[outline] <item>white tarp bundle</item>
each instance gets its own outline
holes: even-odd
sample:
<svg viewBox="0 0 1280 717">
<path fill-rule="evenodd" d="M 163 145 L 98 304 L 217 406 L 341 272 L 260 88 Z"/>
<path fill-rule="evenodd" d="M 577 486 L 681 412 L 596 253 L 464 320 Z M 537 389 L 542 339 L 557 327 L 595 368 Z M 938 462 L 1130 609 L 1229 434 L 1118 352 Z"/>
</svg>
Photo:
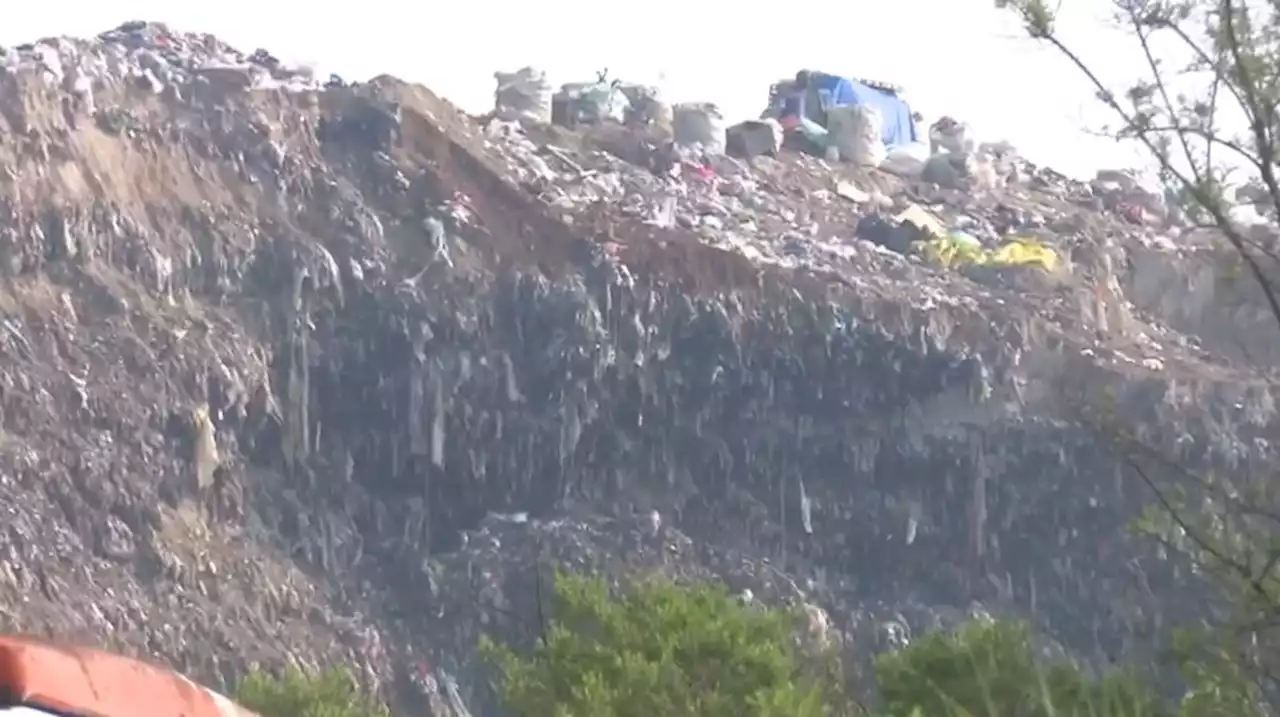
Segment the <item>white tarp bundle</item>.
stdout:
<svg viewBox="0 0 1280 717">
<path fill-rule="evenodd" d="M 873 107 L 865 105 L 849 105 L 829 108 L 827 115 L 827 145 L 836 149 L 841 160 L 865 167 L 878 167 L 886 160 L 887 149 L 882 138 L 882 118 L 879 112 Z"/>
<path fill-rule="evenodd" d="M 552 89 L 544 73 L 531 67 L 525 67 L 515 72 L 494 72 L 496 83 L 494 112 L 497 118 L 506 121 L 526 121 L 546 123 L 551 121 L 551 101 Z"/>
<path fill-rule="evenodd" d="M 723 153 L 725 145 L 725 134 L 726 124 L 723 116 L 716 105 L 712 103 L 680 103 L 673 107 L 673 137 L 676 144 L 688 146 L 699 145 L 705 150 L 716 153 Z"/>
</svg>

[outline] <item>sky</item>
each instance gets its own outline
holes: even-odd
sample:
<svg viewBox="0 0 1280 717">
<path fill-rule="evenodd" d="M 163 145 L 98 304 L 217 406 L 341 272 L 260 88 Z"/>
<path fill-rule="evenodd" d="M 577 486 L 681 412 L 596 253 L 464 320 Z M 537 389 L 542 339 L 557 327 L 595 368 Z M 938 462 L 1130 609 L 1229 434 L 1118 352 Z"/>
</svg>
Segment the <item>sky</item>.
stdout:
<svg viewBox="0 0 1280 717">
<path fill-rule="evenodd" d="M 1131 166 L 1142 159 L 1138 151 L 1097 135 L 1111 119 L 1080 72 L 1054 51 L 1029 40 L 1010 12 L 995 9 L 993 0 L 814 1 L 793 7 L 763 3 L 756 10 L 728 0 L 648 0 L 616 6 L 584 0 L 417 2 L 369 0 L 334 5 L 232 0 L 180 3 L 169 0 L 107 0 L 73 5 L 47 1 L 23 3 L 21 12 L 7 13 L 0 27 L 0 44 L 13 45 L 52 35 L 91 36 L 131 19 L 160 20 L 181 31 L 210 32 L 246 52 L 262 46 L 283 60 L 309 64 L 325 75 L 333 71 L 352 81 L 387 73 L 422 84 L 472 112 L 491 108 L 495 70 L 511 71 L 529 64 L 547 72 L 552 83 L 592 80 L 600 68 L 626 80 L 660 85 L 670 101 L 715 101 L 731 120 L 755 117 L 763 108 L 770 84 L 805 68 L 888 82 L 905 88 L 906 99 L 930 121 L 945 114 L 969 123 L 980 141 L 1010 140 L 1027 159 L 1075 176 L 1092 176 L 1097 169 Z M 1061 0 L 1060 36 L 1119 89 L 1139 73 L 1131 41 L 1107 25 L 1109 0 Z"/>
</svg>

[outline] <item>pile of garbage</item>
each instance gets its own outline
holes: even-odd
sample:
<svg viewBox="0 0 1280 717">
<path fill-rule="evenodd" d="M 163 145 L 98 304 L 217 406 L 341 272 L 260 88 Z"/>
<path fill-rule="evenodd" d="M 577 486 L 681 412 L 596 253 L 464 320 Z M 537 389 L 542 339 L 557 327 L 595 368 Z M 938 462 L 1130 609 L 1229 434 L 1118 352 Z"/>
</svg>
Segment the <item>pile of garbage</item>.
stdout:
<svg viewBox="0 0 1280 717">
<path fill-rule="evenodd" d="M 260 53 L 241 54 L 212 39 L 141 23 L 89 40 L 48 40 L 6 52 L 0 88 L 0 273 L 6 278 L 0 332 L 0 496 L 7 539 L 0 542 L 0 619 L 5 630 L 44 633 L 162 658 L 215 686 L 230 683 L 251 664 L 351 665 L 370 686 L 412 692 L 405 712 L 489 715 L 474 638 L 486 630 L 517 639 L 533 630 L 530 577 L 554 563 L 625 578 L 634 570 L 725 580 L 748 599 L 803 603 L 853 642 L 881 649 L 982 605 L 1037 617 L 1078 655 L 1123 653 L 1131 636 L 1194 600 L 1167 562 L 1131 542 L 1127 526 L 1150 497 L 1093 436 L 1055 413 L 1060 385 L 1098 392 L 1153 443 L 1240 472 L 1277 461 L 1275 385 L 1204 337 L 1187 303 L 1156 289 L 1183 275 L 1196 302 L 1214 307 L 1212 273 L 1187 273 L 1189 247 L 1149 193 L 1120 174 L 1077 183 L 942 123 L 918 173 L 885 165 L 899 146 L 927 146 L 896 89 L 865 81 L 802 77 L 827 119 L 782 87 L 773 96 L 790 110 L 733 128 L 706 102 L 669 106 L 655 90 L 607 77 L 558 88 L 533 68 L 496 76 L 495 112 L 472 119 L 425 89 L 390 78 L 318 84 Z"/>
<path fill-rule="evenodd" d="M 1032 267 L 1051 273 L 1070 270 L 1069 255 L 1083 242 L 1087 228 L 1058 225 L 1059 216 L 1075 224 L 1102 216 L 1115 217 L 1122 233 L 1149 234 L 1177 230 L 1178 215 L 1167 208 L 1164 197 L 1144 189 L 1130 173 L 1103 170 L 1091 183 L 1075 182 L 1028 162 L 1007 142 L 976 142 L 967 124 L 945 116 L 930 125 L 926 138 L 916 130 L 920 118 L 900 96 L 901 89 L 882 83 L 805 70 L 770 87 L 769 103 L 761 118 L 728 126 L 714 103 L 663 104 L 656 90 L 598 76 L 596 82 L 565 84 L 552 100 L 551 124 L 596 137 L 616 159 L 653 170 L 648 176 L 593 158 L 589 171 L 536 140 L 538 132 L 526 125 L 490 127 L 491 139 L 520 162 L 525 179 L 535 178 L 545 201 L 567 210 L 597 200 L 621 203 L 624 213 L 666 226 L 679 225 L 698 230 L 708 243 L 738 250 L 763 262 L 830 269 L 831 261 L 814 258 L 819 253 L 851 259 L 860 240 L 949 269 Z M 768 174 L 791 173 L 798 164 L 810 175 L 803 208 L 771 208 Z M 842 201 L 857 205 L 854 213 L 836 211 L 826 222 L 813 222 Z M 508 100 L 497 97 L 496 117 L 511 117 Z M 579 174 L 585 186 L 569 188 Z M 538 93 L 551 94 L 545 80 Z"/>
<path fill-rule="evenodd" d="M 10 71 L 29 72 L 50 85 L 64 90 L 81 103 L 88 114 L 94 114 L 94 92 L 128 86 L 138 87 L 157 93 L 184 93 L 193 85 L 202 84 L 243 89 L 279 89 L 298 92 L 320 88 L 310 68 L 289 66 L 262 48 L 246 54 L 222 42 L 212 35 L 178 32 L 159 22 L 131 21 L 101 34 L 93 40 L 64 37 L 51 37 L 9 48 L 0 47 L 0 67 Z"/>
<path fill-rule="evenodd" d="M 607 70 L 599 72 L 595 81 L 568 83 L 553 91 L 543 72 L 531 67 L 525 67 L 513 72 L 495 72 L 496 86 L 493 116 L 500 120 L 530 123 L 553 123 L 569 128 L 598 125 L 606 120 L 627 125 L 651 127 L 668 133 L 672 132 L 680 113 L 662 101 L 656 87 L 610 79 Z"/>
</svg>

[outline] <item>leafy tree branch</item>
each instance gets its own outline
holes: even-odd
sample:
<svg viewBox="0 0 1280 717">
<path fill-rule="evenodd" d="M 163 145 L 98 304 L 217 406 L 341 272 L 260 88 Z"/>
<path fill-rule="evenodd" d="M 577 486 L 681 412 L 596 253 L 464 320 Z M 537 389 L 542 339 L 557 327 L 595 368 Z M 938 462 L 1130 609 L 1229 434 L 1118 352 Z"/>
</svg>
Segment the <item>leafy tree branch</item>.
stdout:
<svg viewBox="0 0 1280 717">
<path fill-rule="evenodd" d="M 1141 54 L 1144 76 L 1125 92 L 1114 92 L 1057 31 L 1058 8 L 1050 10 L 1043 0 L 997 0 L 996 5 L 1016 13 L 1031 38 L 1053 49 L 1090 82 L 1099 101 L 1121 122 L 1115 138 L 1136 141 L 1150 153 L 1170 194 L 1184 200 L 1196 226 L 1212 228 L 1228 243 L 1259 288 L 1272 317 L 1280 326 L 1280 300 L 1263 260 L 1280 261 L 1275 222 L 1280 219 L 1280 181 L 1277 176 L 1280 93 L 1280 3 L 1236 0 L 1114 0 L 1115 17 Z M 1165 551 L 1188 561 L 1201 579 L 1216 591 L 1219 610 L 1207 610 L 1201 624 L 1179 631 L 1173 641 L 1180 670 L 1199 686 L 1184 703 L 1208 714 L 1255 714 L 1262 704 L 1280 708 L 1280 693 L 1274 676 L 1280 669 L 1280 652 L 1273 646 L 1280 637 L 1280 498 L 1271 475 L 1259 480 L 1243 469 L 1238 477 L 1193 471 L 1137 438 L 1104 402 L 1075 407 L 1083 423 L 1096 427 L 1155 497 L 1155 503 L 1137 526 L 1143 534 L 1154 537 Z M 1270 223 L 1267 232 L 1248 232 L 1235 218 L 1226 187 L 1236 173 L 1244 173 L 1244 184 L 1235 195 L 1248 197 Z M 1157 48 L 1191 58 L 1185 68 L 1173 70 Z M 1174 86 L 1198 80 L 1196 91 L 1179 93 Z"/>
</svg>

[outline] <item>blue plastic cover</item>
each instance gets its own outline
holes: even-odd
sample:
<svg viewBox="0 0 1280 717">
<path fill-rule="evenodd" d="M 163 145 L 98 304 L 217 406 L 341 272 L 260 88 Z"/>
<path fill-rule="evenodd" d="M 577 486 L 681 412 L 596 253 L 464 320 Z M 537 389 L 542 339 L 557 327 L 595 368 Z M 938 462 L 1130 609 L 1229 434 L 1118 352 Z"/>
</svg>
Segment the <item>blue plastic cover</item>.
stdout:
<svg viewBox="0 0 1280 717">
<path fill-rule="evenodd" d="M 911 110 L 905 101 L 891 93 L 841 77 L 823 73 L 813 73 L 819 88 L 824 94 L 829 93 L 831 106 L 863 105 L 873 107 L 879 111 L 883 121 L 882 138 L 886 145 L 890 147 L 911 143 L 917 141 L 916 129 Z"/>
<path fill-rule="evenodd" d="M 811 75 L 826 106 L 868 105 L 877 109 L 882 117 L 882 140 L 890 147 L 916 142 L 918 138 L 911 110 L 905 101 L 891 93 L 838 76 L 816 72 Z M 781 117 L 805 116 L 805 91 L 794 91 L 782 98 Z"/>
</svg>

